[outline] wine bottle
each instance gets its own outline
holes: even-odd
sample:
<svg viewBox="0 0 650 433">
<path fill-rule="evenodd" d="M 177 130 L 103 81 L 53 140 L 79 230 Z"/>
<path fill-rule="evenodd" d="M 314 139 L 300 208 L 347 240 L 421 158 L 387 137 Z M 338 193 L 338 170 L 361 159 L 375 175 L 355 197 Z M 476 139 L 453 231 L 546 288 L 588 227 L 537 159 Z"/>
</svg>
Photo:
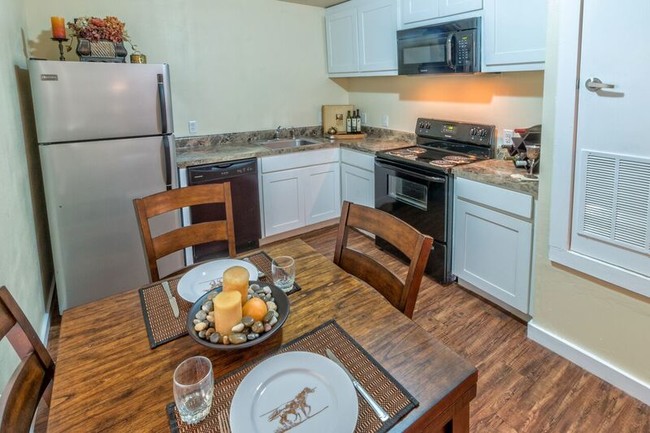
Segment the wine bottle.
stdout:
<svg viewBox="0 0 650 433">
<path fill-rule="evenodd" d="M 346 133 L 348 133 L 348 134 L 352 132 L 352 121 L 351 112 L 349 109 L 347 113 L 346 124 Z"/>
<path fill-rule="evenodd" d="M 362 132 L 361 127 L 361 120 L 360 111 L 361 110 L 357 109 L 356 114 L 355 121 L 356 119 L 356 131 L 357 133 L 361 133 Z"/>
</svg>

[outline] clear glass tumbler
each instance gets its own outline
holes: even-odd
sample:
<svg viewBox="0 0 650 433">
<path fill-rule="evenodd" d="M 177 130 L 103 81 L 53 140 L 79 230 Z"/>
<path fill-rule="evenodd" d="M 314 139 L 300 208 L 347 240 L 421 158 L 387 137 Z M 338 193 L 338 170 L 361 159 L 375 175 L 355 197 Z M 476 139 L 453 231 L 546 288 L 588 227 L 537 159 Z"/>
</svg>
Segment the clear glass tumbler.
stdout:
<svg viewBox="0 0 650 433">
<path fill-rule="evenodd" d="M 195 424 L 201 421 L 209 414 L 212 402 L 214 383 L 212 364 L 208 358 L 201 356 L 196 356 L 187 359 L 177 366 L 173 376 L 173 390 L 175 402 L 183 422 L 189 424 Z"/>
<path fill-rule="evenodd" d="M 293 258 L 289 256 L 278 256 L 272 260 L 272 279 L 275 286 L 286 292 L 290 291 L 293 287 L 295 279 L 295 262 Z"/>
</svg>

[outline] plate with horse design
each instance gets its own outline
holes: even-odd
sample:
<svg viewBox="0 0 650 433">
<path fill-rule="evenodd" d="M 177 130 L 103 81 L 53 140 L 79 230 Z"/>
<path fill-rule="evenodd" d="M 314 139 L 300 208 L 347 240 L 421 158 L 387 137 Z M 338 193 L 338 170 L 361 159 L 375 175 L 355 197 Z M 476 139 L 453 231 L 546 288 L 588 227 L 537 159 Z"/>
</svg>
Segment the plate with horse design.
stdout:
<svg viewBox="0 0 650 433">
<path fill-rule="evenodd" d="M 358 402 L 356 392 L 350 378 L 337 364 L 325 357 L 314 353 L 297 351 L 280 354 L 262 361 L 245 376 L 234 394 L 230 411 L 230 426 L 233 433 L 305 433 L 309 432 L 330 433 L 351 433 L 355 431 L 358 415 Z"/>
</svg>

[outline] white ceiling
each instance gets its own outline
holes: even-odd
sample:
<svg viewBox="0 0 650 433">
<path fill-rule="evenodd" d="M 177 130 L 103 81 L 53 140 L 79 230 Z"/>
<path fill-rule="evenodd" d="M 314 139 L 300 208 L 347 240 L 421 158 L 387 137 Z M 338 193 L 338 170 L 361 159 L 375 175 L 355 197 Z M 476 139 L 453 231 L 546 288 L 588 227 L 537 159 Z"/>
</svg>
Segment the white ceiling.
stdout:
<svg viewBox="0 0 650 433">
<path fill-rule="evenodd" d="M 327 7 L 342 3 L 347 0 L 279 0 L 294 3 L 312 6 L 323 7 Z"/>
</svg>

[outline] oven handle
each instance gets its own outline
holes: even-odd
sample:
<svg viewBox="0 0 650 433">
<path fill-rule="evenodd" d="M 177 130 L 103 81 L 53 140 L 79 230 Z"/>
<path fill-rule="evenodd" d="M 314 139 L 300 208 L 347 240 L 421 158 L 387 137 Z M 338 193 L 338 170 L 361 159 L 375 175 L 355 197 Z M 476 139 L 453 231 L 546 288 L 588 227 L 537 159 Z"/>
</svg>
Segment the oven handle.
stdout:
<svg viewBox="0 0 650 433">
<path fill-rule="evenodd" d="M 378 166 L 386 169 L 390 169 L 415 177 L 419 179 L 437 183 L 446 183 L 446 178 L 431 176 L 424 175 L 404 169 L 404 168 L 386 164 L 381 162 L 375 161 Z"/>
</svg>

